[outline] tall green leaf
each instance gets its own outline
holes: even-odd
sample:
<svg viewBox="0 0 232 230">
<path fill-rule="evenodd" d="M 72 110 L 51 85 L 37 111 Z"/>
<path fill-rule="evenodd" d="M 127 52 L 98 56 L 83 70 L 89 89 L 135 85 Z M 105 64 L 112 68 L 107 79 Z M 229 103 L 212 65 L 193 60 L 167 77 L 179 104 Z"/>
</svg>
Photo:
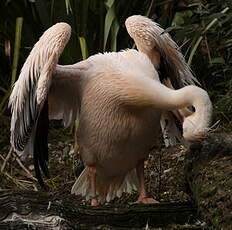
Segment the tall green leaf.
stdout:
<svg viewBox="0 0 232 230">
<path fill-rule="evenodd" d="M 82 55 L 82 59 L 86 59 L 88 56 L 88 50 L 86 41 L 84 37 L 79 37 L 79 41 Z"/>
<path fill-rule="evenodd" d="M 71 5 L 70 0 L 65 0 L 66 14 L 69 15 L 69 13 L 72 13 L 72 9 Z"/>
<path fill-rule="evenodd" d="M 17 71 L 17 69 L 19 57 L 21 42 L 21 35 L 22 31 L 23 19 L 22 17 L 19 17 L 17 18 L 16 19 L 15 37 L 14 52 L 13 61 L 12 70 L 11 85 L 13 85 L 16 79 Z"/>
<path fill-rule="evenodd" d="M 17 19 L 16 17 L 15 35 L 14 53 L 13 60 L 12 68 L 11 83 L 11 87 L 12 87 L 16 80 L 17 71 L 19 56 L 20 52 L 21 40 L 22 27 L 23 23 L 23 19 L 22 17 L 18 17 Z M 9 97 L 11 92 L 11 88 L 9 88 L 7 92 L 5 94 L 0 104 L 0 113 L 2 113 L 4 112 L 4 108 Z"/>
<path fill-rule="evenodd" d="M 117 19 L 115 19 L 112 25 L 111 30 L 111 51 L 117 51 L 117 38 L 118 32 L 120 27 Z"/>
<path fill-rule="evenodd" d="M 188 65 L 191 65 L 193 57 L 196 52 L 197 49 L 203 38 L 202 34 L 198 39 L 193 47 L 192 47 L 190 55 L 188 61 Z M 204 35 L 218 20 L 218 18 L 214 18 L 206 27 L 203 32 Z M 220 12 L 223 13 L 223 14 L 227 12 L 229 9 L 229 7 L 227 7 Z"/>
<path fill-rule="evenodd" d="M 108 41 L 109 34 L 112 24 L 116 17 L 115 12 L 114 0 L 107 0 L 105 3 L 105 4 L 107 8 L 107 13 L 105 18 L 104 33 L 104 38 L 103 51 L 105 51 L 106 47 L 107 39 Z"/>
</svg>

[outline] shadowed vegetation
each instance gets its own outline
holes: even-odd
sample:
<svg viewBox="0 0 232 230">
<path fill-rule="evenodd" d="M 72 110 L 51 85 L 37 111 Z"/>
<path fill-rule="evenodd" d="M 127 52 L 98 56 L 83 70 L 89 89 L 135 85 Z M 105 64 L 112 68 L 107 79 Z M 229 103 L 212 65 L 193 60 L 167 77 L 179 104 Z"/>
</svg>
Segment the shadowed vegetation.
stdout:
<svg viewBox="0 0 232 230">
<path fill-rule="evenodd" d="M 149 16 L 159 23 L 170 32 L 176 42 L 181 46 L 186 58 L 203 87 L 207 89 L 215 106 L 215 120 L 221 120 L 221 127 L 227 130 L 231 129 L 232 102 L 231 98 L 232 92 L 232 82 L 231 78 L 232 70 L 231 63 L 232 31 L 231 27 L 232 19 L 231 5 L 230 1 L 217 0 L 212 2 L 205 0 L 191 0 L 193 1 L 179 0 L 172 1 L 158 0 L 135 1 L 133 0 L 123 1 L 107 0 L 103 1 L 89 0 L 84 1 L 78 0 L 3 0 L 0 4 L 1 17 L 0 28 L 0 56 L 1 60 L 0 71 L 0 95 L 1 99 L 0 108 L 1 115 L 6 111 L 7 103 L 11 86 L 17 78 L 20 70 L 33 45 L 46 29 L 57 22 L 63 21 L 69 23 L 72 28 L 72 36 L 60 59 L 60 64 L 71 64 L 96 53 L 106 51 L 116 51 L 134 46 L 132 41 L 127 34 L 124 24 L 125 19 L 130 15 L 135 14 L 140 14 Z"/>
</svg>

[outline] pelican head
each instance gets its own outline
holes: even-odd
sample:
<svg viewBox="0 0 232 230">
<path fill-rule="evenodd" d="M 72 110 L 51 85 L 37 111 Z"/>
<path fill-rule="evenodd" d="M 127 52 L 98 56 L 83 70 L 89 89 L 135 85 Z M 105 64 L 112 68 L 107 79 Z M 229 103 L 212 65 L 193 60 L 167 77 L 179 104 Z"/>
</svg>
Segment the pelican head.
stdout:
<svg viewBox="0 0 232 230">
<path fill-rule="evenodd" d="M 195 86 L 188 86 L 189 90 L 188 94 L 193 97 L 194 102 L 192 103 L 193 107 L 194 105 L 195 111 L 192 115 L 188 116 L 184 119 L 183 126 L 183 136 L 186 140 L 191 141 L 196 141 L 202 139 L 206 137 L 210 130 L 209 126 L 210 126 L 212 115 L 212 104 L 207 93 L 207 92 L 202 89 Z"/>
</svg>

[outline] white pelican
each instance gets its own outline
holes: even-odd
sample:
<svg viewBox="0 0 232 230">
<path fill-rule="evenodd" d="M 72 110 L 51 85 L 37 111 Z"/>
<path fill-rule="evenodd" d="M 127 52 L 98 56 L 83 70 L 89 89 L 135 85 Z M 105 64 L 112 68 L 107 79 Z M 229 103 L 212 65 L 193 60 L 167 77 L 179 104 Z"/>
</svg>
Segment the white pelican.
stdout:
<svg viewBox="0 0 232 230">
<path fill-rule="evenodd" d="M 47 132 L 49 119 L 62 119 L 66 127 L 72 125 L 75 120 L 79 118 L 79 142 L 82 158 L 86 167 L 74 184 L 71 192 L 75 194 L 82 194 L 94 206 L 119 196 L 124 192 L 130 192 L 133 188 L 139 191 L 138 203 L 153 203 L 158 202 L 147 196 L 144 183 L 144 160 L 148 157 L 149 150 L 160 131 L 160 124 L 161 114 L 166 112 L 184 109 L 188 106 L 193 106 L 196 110 L 183 115 L 183 135 L 186 140 L 195 140 L 203 137 L 207 133 L 211 118 L 212 106 L 207 92 L 195 85 L 183 86 L 189 84 L 193 84 L 195 80 L 191 72 L 177 46 L 167 33 L 151 20 L 142 16 L 131 16 L 126 21 L 127 30 L 135 42 L 139 51 L 132 49 L 122 51 L 94 55 L 85 60 L 72 65 L 61 66 L 57 64 L 59 57 L 70 37 L 71 29 L 67 23 L 57 23 L 46 31 L 35 45 L 22 68 L 19 78 L 15 84 L 9 102 L 12 110 L 11 129 L 11 144 L 15 151 L 24 153 L 29 152 L 34 155 L 35 172 L 40 184 L 43 184 L 40 169 L 44 172 L 45 176 L 49 176 L 46 162 L 48 161 Z M 158 70 L 162 68 L 172 83 L 165 80 L 168 87 L 161 83 Z M 172 89 L 172 84 L 179 89 Z"/>
</svg>

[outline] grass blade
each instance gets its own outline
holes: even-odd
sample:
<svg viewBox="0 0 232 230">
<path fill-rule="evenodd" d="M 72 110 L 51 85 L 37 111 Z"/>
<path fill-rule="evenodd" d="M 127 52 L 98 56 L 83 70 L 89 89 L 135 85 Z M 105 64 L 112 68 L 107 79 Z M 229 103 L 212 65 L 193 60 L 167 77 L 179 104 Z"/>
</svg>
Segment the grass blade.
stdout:
<svg viewBox="0 0 232 230">
<path fill-rule="evenodd" d="M 15 37 L 14 52 L 12 68 L 11 85 L 11 86 L 5 94 L 0 104 L 0 114 L 2 114 L 4 112 L 6 104 L 6 102 L 8 99 L 10 95 L 12 87 L 16 80 L 17 71 L 19 56 L 20 52 L 21 40 L 21 35 L 23 22 L 23 18 L 22 17 L 18 17 L 17 19 L 16 17 Z"/>
<path fill-rule="evenodd" d="M 203 38 L 203 36 L 200 36 L 195 44 L 191 50 L 191 51 L 188 61 L 188 65 L 190 66 L 192 62 L 193 57 L 196 52 L 197 49 Z M 212 20 L 206 27 L 203 32 L 204 35 L 218 20 L 218 18 L 216 18 Z M 226 13 L 229 9 L 229 7 L 226 7 L 225 9 L 220 12 L 222 13 Z"/>
<path fill-rule="evenodd" d="M 82 58 L 83 60 L 87 58 L 88 56 L 88 50 L 86 41 L 84 37 L 79 37 L 79 41 L 82 55 Z"/>
<path fill-rule="evenodd" d="M 119 25 L 118 20 L 115 19 L 112 25 L 111 30 L 111 51 L 115 51 L 116 53 L 117 49 L 117 37 L 120 26 Z"/>
<path fill-rule="evenodd" d="M 66 12 L 67 15 L 69 15 L 69 13 L 72 13 L 72 9 L 71 5 L 70 0 L 65 0 Z"/>
<path fill-rule="evenodd" d="M 12 71 L 11 82 L 11 86 L 13 85 L 16 79 L 18 63 L 20 50 L 21 42 L 21 35 L 23 22 L 23 18 L 22 17 L 18 17 L 17 19 L 16 17 L 16 23 L 15 36 L 14 53 L 13 60 Z"/>
<path fill-rule="evenodd" d="M 116 17 L 115 12 L 114 4 L 114 0 L 107 0 L 105 4 L 108 9 L 107 12 L 105 19 L 104 32 L 104 38 L 103 51 L 105 51 L 106 47 L 106 45 L 109 35 L 110 30 L 113 22 Z"/>
</svg>

